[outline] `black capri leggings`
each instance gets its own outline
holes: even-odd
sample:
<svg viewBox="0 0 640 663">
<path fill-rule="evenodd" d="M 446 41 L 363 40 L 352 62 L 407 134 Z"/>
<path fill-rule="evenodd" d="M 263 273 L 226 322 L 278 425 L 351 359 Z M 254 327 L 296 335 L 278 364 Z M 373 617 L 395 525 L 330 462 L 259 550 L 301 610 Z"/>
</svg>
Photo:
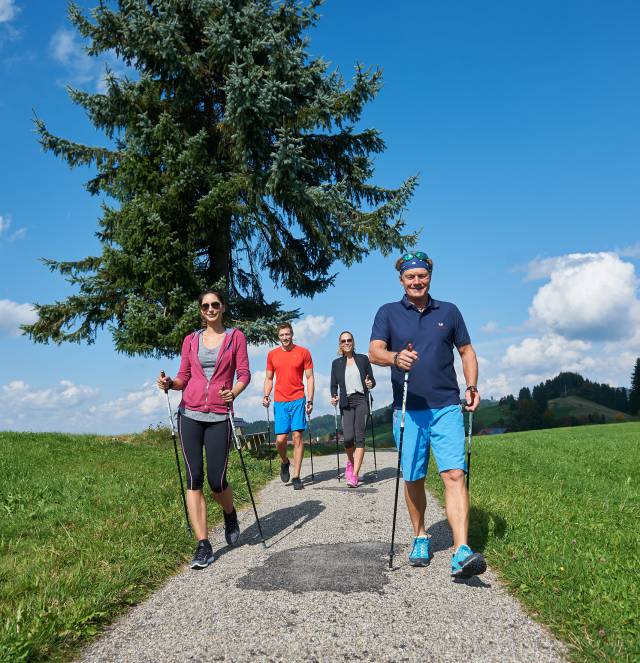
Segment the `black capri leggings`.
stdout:
<svg viewBox="0 0 640 663">
<path fill-rule="evenodd" d="M 180 413 L 178 420 L 178 427 L 182 450 L 186 468 L 187 487 L 191 490 L 202 490 L 204 481 L 203 456 L 203 445 L 206 453 L 207 479 L 212 491 L 217 494 L 227 489 L 226 472 L 231 440 L 231 430 L 229 420 L 217 422 L 205 422 L 192 419 Z"/>
<path fill-rule="evenodd" d="M 345 448 L 350 448 L 354 446 L 354 438 L 356 448 L 364 448 L 365 440 L 366 423 L 368 412 L 368 406 L 364 394 L 356 392 L 348 396 L 349 408 L 341 409 L 343 426 L 344 442 Z"/>
</svg>

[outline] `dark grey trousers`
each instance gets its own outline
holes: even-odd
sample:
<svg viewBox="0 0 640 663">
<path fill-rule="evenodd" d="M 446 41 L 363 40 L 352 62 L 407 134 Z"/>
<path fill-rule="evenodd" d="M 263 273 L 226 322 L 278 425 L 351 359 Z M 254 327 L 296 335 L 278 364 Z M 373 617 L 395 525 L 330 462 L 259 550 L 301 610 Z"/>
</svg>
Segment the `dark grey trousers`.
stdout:
<svg viewBox="0 0 640 663">
<path fill-rule="evenodd" d="M 356 448 L 364 448 L 367 417 L 368 413 L 368 406 L 364 394 L 356 393 L 348 395 L 349 408 L 341 409 L 345 448 L 350 448 L 354 446 L 354 439 Z"/>
</svg>

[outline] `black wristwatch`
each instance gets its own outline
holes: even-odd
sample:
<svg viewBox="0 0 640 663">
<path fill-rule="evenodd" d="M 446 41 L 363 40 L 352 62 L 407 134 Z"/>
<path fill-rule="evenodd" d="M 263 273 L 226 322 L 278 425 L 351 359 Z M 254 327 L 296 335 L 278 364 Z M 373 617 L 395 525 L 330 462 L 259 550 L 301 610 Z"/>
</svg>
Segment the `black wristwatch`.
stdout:
<svg viewBox="0 0 640 663">
<path fill-rule="evenodd" d="M 474 385 L 469 385 L 468 387 L 467 385 L 466 391 L 469 391 L 473 393 L 477 393 L 478 391 L 477 387 Z"/>
</svg>

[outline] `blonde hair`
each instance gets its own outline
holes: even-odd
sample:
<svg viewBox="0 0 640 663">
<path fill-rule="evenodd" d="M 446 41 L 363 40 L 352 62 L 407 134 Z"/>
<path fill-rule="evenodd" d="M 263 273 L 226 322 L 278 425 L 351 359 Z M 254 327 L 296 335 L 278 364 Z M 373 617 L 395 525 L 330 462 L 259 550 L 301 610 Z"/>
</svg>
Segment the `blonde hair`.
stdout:
<svg viewBox="0 0 640 663">
<path fill-rule="evenodd" d="M 340 337 L 344 334 L 349 334 L 352 340 L 352 351 L 355 355 L 356 346 L 355 345 L 355 340 L 353 335 L 350 331 L 346 330 L 342 331 L 339 335 L 339 341 L 337 353 L 338 356 L 344 356 L 344 351 L 343 353 L 342 347 L 340 343 Z"/>
</svg>

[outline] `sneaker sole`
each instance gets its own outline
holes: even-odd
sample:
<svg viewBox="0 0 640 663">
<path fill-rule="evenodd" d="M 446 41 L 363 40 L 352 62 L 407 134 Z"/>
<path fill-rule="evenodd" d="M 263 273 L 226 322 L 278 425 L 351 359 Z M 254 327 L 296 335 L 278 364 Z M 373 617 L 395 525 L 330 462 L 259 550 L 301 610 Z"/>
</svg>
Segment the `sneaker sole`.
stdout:
<svg viewBox="0 0 640 663">
<path fill-rule="evenodd" d="M 190 564 L 190 568 L 195 570 L 196 569 L 202 569 L 206 568 L 213 563 L 214 559 L 214 555 L 210 555 L 204 563 L 197 562 L 193 562 Z"/>
<path fill-rule="evenodd" d="M 411 559 L 410 557 L 409 562 L 410 566 L 419 567 L 425 567 L 429 565 L 431 560 L 429 559 L 421 558 Z"/>
<path fill-rule="evenodd" d="M 451 576 L 457 578 L 469 578 L 474 576 L 483 574 L 487 568 L 486 562 L 482 556 L 476 553 L 474 553 L 469 560 L 467 560 L 463 566 L 457 571 L 451 573 Z"/>
</svg>

